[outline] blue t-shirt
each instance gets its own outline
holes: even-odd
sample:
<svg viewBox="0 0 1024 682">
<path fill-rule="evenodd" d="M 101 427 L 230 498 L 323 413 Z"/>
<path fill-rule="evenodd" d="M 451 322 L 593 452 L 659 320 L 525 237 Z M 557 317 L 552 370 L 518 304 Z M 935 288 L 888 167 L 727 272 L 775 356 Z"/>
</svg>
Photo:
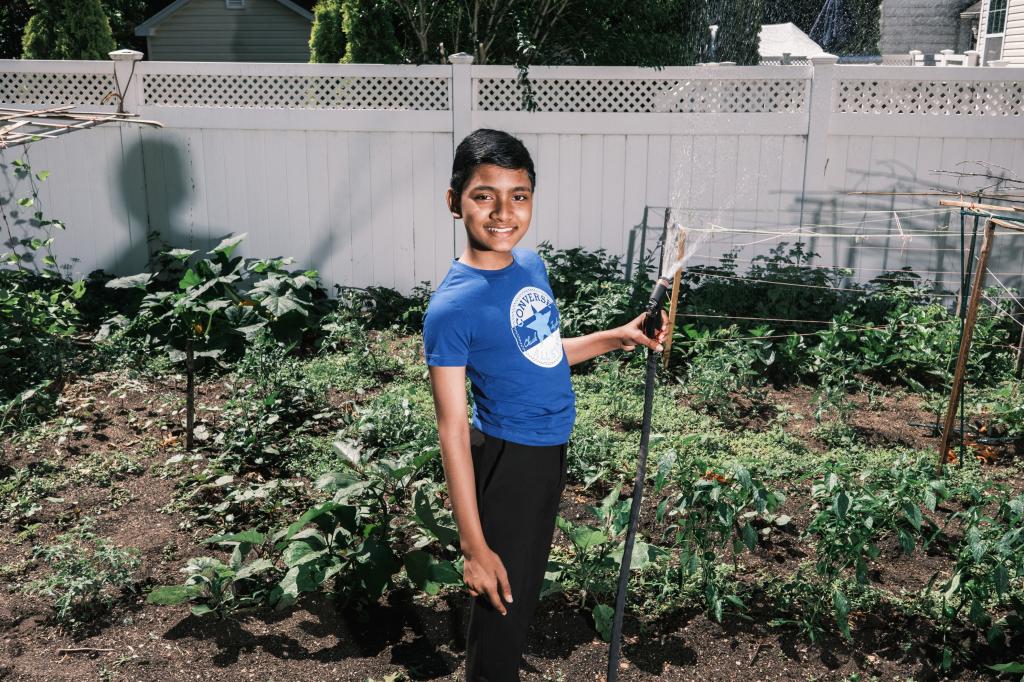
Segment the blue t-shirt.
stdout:
<svg viewBox="0 0 1024 682">
<path fill-rule="evenodd" d="M 431 366 L 465 366 L 474 398 L 473 425 L 485 434 L 520 444 L 542 446 L 563 444 L 568 441 L 575 418 L 575 397 L 570 381 L 569 365 L 563 351 L 559 328 L 560 319 L 543 262 L 538 255 L 528 250 L 513 249 L 513 264 L 498 270 L 482 270 L 470 267 L 456 260 L 430 300 L 424 323 L 424 343 L 427 364 Z"/>
</svg>

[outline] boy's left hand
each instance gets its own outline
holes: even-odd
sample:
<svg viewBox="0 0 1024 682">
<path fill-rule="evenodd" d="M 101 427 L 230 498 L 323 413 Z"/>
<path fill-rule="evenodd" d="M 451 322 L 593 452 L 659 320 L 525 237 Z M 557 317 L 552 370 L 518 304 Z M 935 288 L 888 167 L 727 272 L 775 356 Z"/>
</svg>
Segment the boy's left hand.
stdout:
<svg viewBox="0 0 1024 682">
<path fill-rule="evenodd" d="M 659 352 L 664 351 L 663 344 L 667 334 L 668 314 L 662 309 L 661 314 L 661 323 L 659 331 L 655 338 L 649 338 L 644 330 L 647 313 L 642 313 L 629 323 L 614 330 L 619 343 L 622 350 L 633 351 L 637 345 L 645 346 Z"/>
</svg>

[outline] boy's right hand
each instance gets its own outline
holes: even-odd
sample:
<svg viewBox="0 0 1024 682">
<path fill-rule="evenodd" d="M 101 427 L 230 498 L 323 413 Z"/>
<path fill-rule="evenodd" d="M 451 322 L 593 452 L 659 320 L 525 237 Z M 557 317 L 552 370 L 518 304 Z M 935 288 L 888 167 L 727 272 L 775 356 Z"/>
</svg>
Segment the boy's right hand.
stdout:
<svg viewBox="0 0 1024 682">
<path fill-rule="evenodd" d="M 475 551 L 464 551 L 464 581 L 470 593 L 474 598 L 484 593 L 496 610 L 503 615 L 507 615 L 507 610 L 501 599 L 510 604 L 513 600 L 511 590 L 505 568 L 499 556 L 488 547 L 485 546 Z"/>
</svg>

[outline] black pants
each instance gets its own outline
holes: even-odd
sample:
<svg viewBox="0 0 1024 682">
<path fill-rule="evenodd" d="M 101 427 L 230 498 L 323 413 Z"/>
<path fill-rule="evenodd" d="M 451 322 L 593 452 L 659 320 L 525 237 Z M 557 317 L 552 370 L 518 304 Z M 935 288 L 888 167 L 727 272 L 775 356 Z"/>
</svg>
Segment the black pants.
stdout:
<svg viewBox="0 0 1024 682">
<path fill-rule="evenodd" d="M 471 447 L 475 473 L 477 501 L 484 537 L 488 545 L 501 559 L 507 572 L 513 598 L 505 616 L 496 611 L 484 594 L 473 599 L 467 637 L 466 679 L 470 682 L 506 682 L 519 680 L 519 665 L 525 648 L 528 630 L 536 609 L 549 555 L 561 493 L 566 481 L 566 446 L 528 446 L 491 437 L 471 428 Z"/>
</svg>

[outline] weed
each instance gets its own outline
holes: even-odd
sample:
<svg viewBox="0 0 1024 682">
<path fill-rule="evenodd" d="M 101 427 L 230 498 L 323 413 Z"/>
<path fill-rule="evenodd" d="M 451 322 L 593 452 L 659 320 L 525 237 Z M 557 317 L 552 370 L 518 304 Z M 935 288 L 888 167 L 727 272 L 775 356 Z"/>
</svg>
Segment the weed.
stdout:
<svg viewBox="0 0 1024 682">
<path fill-rule="evenodd" d="M 28 583 L 24 588 L 29 594 L 41 594 L 52 597 L 55 621 L 75 633 L 81 632 L 98 617 L 105 615 L 124 593 L 134 591 L 133 573 L 140 564 L 137 550 L 119 548 L 107 540 L 96 536 L 90 529 L 92 524 L 86 523 L 74 530 L 58 536 L 55 545 L 36 548 L 32 557 L 50 567 L 50 572 L 45 578 Z"/>
</svg>

